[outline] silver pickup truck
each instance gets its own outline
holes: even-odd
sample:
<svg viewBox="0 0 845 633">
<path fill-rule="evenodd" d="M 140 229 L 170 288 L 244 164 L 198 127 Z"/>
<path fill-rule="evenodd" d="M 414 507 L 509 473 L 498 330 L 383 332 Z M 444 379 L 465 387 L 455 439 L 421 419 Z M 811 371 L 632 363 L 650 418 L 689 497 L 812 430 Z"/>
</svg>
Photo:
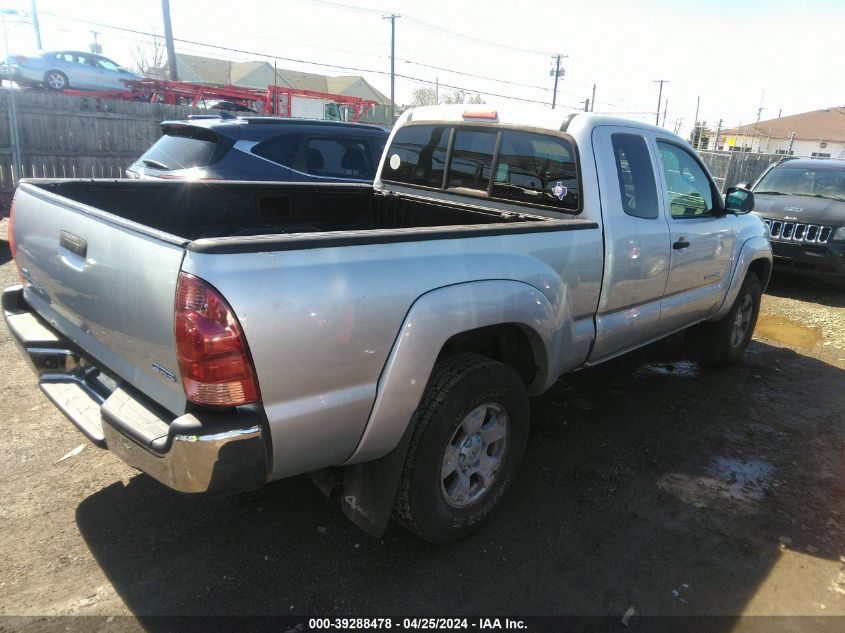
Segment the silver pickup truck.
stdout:
<svg viewBox="0 0 845 633">
<path fill-rule="evenodd" d="M 349 518 L 372 534 L 381 534 L 391 517 L 421 537 L 438 543 L 458 538 L 482 524 L 510 488 L 524 451 L 529 425 L 529 398 L 547 391 L 561 375 L 614 357 L 684 329 L 691 354 L 708 365 L 737 361 L 751 338 L 773 259 L 764 224 L 749 212 L 754 194 L 733 188 L 723 200 L 704 166 L 684 140 L 659 128 L 622 119 L 585 114 L 443 106 L 406 111 L 391 134 L 374 185 L 66 180 L 23 180 L 14 196 L 10 242 L 23 285 L 5 290 L 2 300 L 6 324 L 35 369 L 42 391 L 90 440 L 173 489 L 186 492 L 242 490 L 307 472 L 327 490 L 341 483 L 340 502 Z"/>
</svg>

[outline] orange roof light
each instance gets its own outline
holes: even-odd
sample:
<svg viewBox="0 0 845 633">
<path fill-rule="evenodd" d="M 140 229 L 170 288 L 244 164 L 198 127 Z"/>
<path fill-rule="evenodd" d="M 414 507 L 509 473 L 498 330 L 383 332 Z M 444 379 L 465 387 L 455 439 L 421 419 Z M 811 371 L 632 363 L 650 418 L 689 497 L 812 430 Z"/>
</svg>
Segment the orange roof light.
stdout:
<svg viewBox="0 0 845 633">
<path fill-rule="evenodd" d="M 498 115 L 497 111 L 486 111 L 472 110 L 468 110 L 463 112 L 463 119 L 473 119 L 494 120 L 498 120 Z"/>
</svg>

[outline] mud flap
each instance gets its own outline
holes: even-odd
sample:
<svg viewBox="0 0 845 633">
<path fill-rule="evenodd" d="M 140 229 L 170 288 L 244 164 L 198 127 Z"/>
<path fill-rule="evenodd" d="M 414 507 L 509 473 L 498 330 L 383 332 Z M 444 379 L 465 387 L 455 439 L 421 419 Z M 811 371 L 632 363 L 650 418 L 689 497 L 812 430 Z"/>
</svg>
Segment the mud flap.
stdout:
<svg viewBox="0 0 845 633">
<path fill-rule="evenodd" d="M 385 457 L 369 462 L 346 466 L 343 485 L 344 489 L 341 504 L 345 515 L 360 528 L 372 536 L 380 538 L 386 530 L 394 504 L 416 419 L 415 415 L 405 432 L 398 446 Z"/>
</svg>

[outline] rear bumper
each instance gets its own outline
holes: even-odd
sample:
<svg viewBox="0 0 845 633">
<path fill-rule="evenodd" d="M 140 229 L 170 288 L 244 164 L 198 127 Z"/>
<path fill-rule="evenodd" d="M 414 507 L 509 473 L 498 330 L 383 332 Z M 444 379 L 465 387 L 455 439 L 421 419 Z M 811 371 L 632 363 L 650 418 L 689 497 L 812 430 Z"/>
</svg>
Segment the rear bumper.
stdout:
<svg viewBox="0 0 845 633">
<path fill-rule="evenodd" d="M 845 276 L 845 242 L 830 242 L 819 245 L 809 245 L 771 240 L 775 266 L 802 273 L 831 276 Z"/>
<path fill-rule="evenodd" d="M 268 448 L 263 423 L 257 410 L 245 406 L 226 413 L 194 412 L 174 417 L 124 384 L 49 325 L 26 304 L 21 285 L 5 289 L 2 296 L 4 318 L 10 332 L 38 378 L 40 388 L 77 428 L 99 446 L 107 448 L 128 464 L 146 473 L 172 489 L 183 492 L 232 491 L 259 487 L 268 480 Z"/>
</svg>

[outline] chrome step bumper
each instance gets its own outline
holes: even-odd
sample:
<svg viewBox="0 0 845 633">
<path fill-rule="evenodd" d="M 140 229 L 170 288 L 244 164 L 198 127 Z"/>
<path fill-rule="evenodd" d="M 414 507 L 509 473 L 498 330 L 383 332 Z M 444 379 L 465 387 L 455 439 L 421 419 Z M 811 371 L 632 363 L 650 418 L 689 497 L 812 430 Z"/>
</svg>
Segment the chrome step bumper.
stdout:
<svg viewBox="0 0 845 633">
<path fill-rule="evenodd" d="M 7 327 L 38 378 L 39 386 L 47 396 L 92 442 L 113 452 L 127 464 L 146 473 L 172 489 L 187 492 L 247 490 L 261 486 L 267 481 L 269 458 L 261 417 L 255 407 L 242 407 L 224 412 L 193 412 L 174 417 L 125 385 L 37 315 L 24 300 L 22 286 L 5 289 L 2 296 L 2 307 Z"/>
</svg>

